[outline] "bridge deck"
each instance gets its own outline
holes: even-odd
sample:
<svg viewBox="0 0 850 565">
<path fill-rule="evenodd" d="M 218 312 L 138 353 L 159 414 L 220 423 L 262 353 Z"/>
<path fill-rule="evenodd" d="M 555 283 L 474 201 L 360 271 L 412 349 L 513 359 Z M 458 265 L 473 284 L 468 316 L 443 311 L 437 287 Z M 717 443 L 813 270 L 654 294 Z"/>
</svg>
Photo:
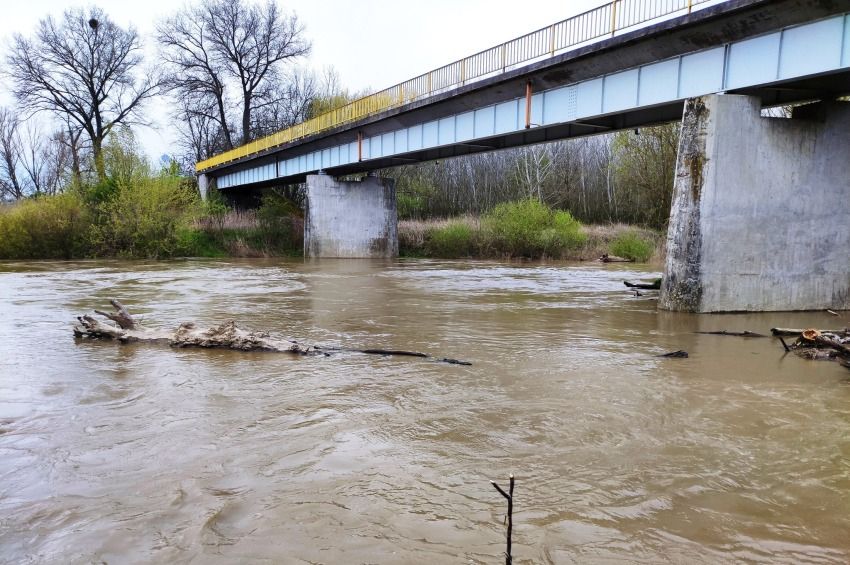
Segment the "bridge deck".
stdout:
<svg viewBox="0 0 850 565">
<path fill-rule="evenodd" d="M 731 0 L 690 14 L 617 36 L 421 100 L 415 101 L 227 163 L 210 167 L 203 171 L 216 179 L 218 188 L 301 181 L 305 175 L 320 170 L 340 175 L 417 162 L 675 120 L 680 117 L 684 98 L 724 91 L 756 94 L 769 104 L 850 93 L 850 0 L 828 2 L 813 0 Z"/>
</svg>

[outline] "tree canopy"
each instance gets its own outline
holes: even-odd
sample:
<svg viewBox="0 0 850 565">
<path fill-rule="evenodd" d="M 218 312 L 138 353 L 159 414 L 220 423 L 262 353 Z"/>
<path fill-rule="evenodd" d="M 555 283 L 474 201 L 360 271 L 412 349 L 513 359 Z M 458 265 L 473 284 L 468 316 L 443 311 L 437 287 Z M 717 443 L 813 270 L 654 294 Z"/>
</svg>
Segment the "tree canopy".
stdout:
<svg viewBox="0 0 850 565">
<path fill-rule="evenodd" d="M 142 75 L 139 68 L 142 62 L 141 44 L 137 31 L 132 27 L 125 29 L 117 25 L 98 7 L 88 11 L 77 8 L 66 11 L 59 20 L 49 16 L 40 21 L 33 36 L 15 35 L 7 59 L 15 96 L 22 107 L 33 112 L 46 111 L 56 115 L 76 129 L 84 131 L 90 141 L 98 177 L 102 179 L 105 174 L 102 155 L 103 141 L 116 124 L 144 122 L 140 110 L 143 102 L 157 93 L 160 82 L 157 73 L 149 71 Z"/>
</svg>

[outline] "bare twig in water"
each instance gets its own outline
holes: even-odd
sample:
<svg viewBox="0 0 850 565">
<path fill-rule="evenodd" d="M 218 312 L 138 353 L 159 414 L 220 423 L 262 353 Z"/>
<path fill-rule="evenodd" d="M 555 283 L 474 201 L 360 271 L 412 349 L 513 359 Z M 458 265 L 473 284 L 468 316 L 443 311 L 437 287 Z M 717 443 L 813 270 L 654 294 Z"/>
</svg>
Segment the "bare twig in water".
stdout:
<svg viewBox="0 0 850 565">
<path fill-rule="evenodd" d="M 512 523 L 513 501 L 513 496 L 515 480 L 513 474 L 511 474 L 509 480 L 509 491 L 506 493 L 496 482 L 491 480 L 491 483 L 500 494 L 507 499 L 508 504 L 507 517 L 506 552 L 505 551 L 506 561 L 506 565 L 512 565 Z"/>
</svg>

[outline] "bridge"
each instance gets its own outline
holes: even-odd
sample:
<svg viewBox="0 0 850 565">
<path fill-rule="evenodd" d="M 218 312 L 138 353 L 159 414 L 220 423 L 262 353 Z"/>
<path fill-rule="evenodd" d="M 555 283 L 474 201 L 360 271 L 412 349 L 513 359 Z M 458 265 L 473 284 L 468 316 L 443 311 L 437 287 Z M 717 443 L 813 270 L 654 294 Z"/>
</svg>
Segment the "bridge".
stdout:
<svg viewBox="0 0 850 565">
<path fill-rule="evenodd" d="M 305 253 L 311 256 L 391 256 L 397 253 L 395 195 L 391 180 L 370 177 L 358 182 L 339 180 L 344 176 L 418 162 L 683 120 L 661 306 L 673 310 L 702 311 L 850 308 L 850 104 L 835 101 L 850 92 L 850 0 L 617 0 L 424 74 L 273 135 L 197 163 L 202 193 L 214 188 L 237 196 L 265 186 L 306 182 L 308 207 L 305 225 Z M 818 101 L 798 108 L 788 121 L 760 117 L 764 106 Z"/>
</svg>

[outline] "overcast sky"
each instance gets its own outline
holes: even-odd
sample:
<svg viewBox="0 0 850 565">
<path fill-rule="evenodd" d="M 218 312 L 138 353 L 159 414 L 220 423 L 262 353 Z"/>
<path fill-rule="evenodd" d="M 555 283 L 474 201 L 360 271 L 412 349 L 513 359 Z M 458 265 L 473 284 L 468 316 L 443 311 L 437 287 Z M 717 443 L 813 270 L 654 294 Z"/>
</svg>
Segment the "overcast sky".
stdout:
<svg viewBox="0 0 850 565">
<path fill-rule="evenodd" d="M 306 34 L 313 44 L 312 55 L 303 63 L 317 70 L 331 64 L 338 72 L 342 85 L 352 91 L 382 89 L 432 69 L 602 4 L 601 0 L 525 0 L 520 2 L 501 0 L 438 0 L 416 1 L 394 0 L 278 0 L 278 4 L 287 12 L 295 12 L 306 28 Z M 134 25 L 144 38 L 149 57 L 155 61 L 156 47 L 152 36 L 156 23 L 185 4 L 174 0 L 103 0 L 93 3 L 104 9 L 115 22 L 122 26 Z M 13 33 L 32 34 L 39 19 L 49 14 L 58 16 L 70 6 L 91 6 L 91 2 L 76 2 L 65 0 L 3 0 L 3 13 L 0 19 L 0 40 L 5 52 Z M 148 106 L 148 113 L 154 121 L 154 128 L 141 128 L 136 132 L 152 159 L 175 150 L 169 124 L 167 100 L 157 100 Z M 5 79 L 0 82 L 0 105 L 11 105 L 13 101 L 4 85 Z"/>
</svg>

